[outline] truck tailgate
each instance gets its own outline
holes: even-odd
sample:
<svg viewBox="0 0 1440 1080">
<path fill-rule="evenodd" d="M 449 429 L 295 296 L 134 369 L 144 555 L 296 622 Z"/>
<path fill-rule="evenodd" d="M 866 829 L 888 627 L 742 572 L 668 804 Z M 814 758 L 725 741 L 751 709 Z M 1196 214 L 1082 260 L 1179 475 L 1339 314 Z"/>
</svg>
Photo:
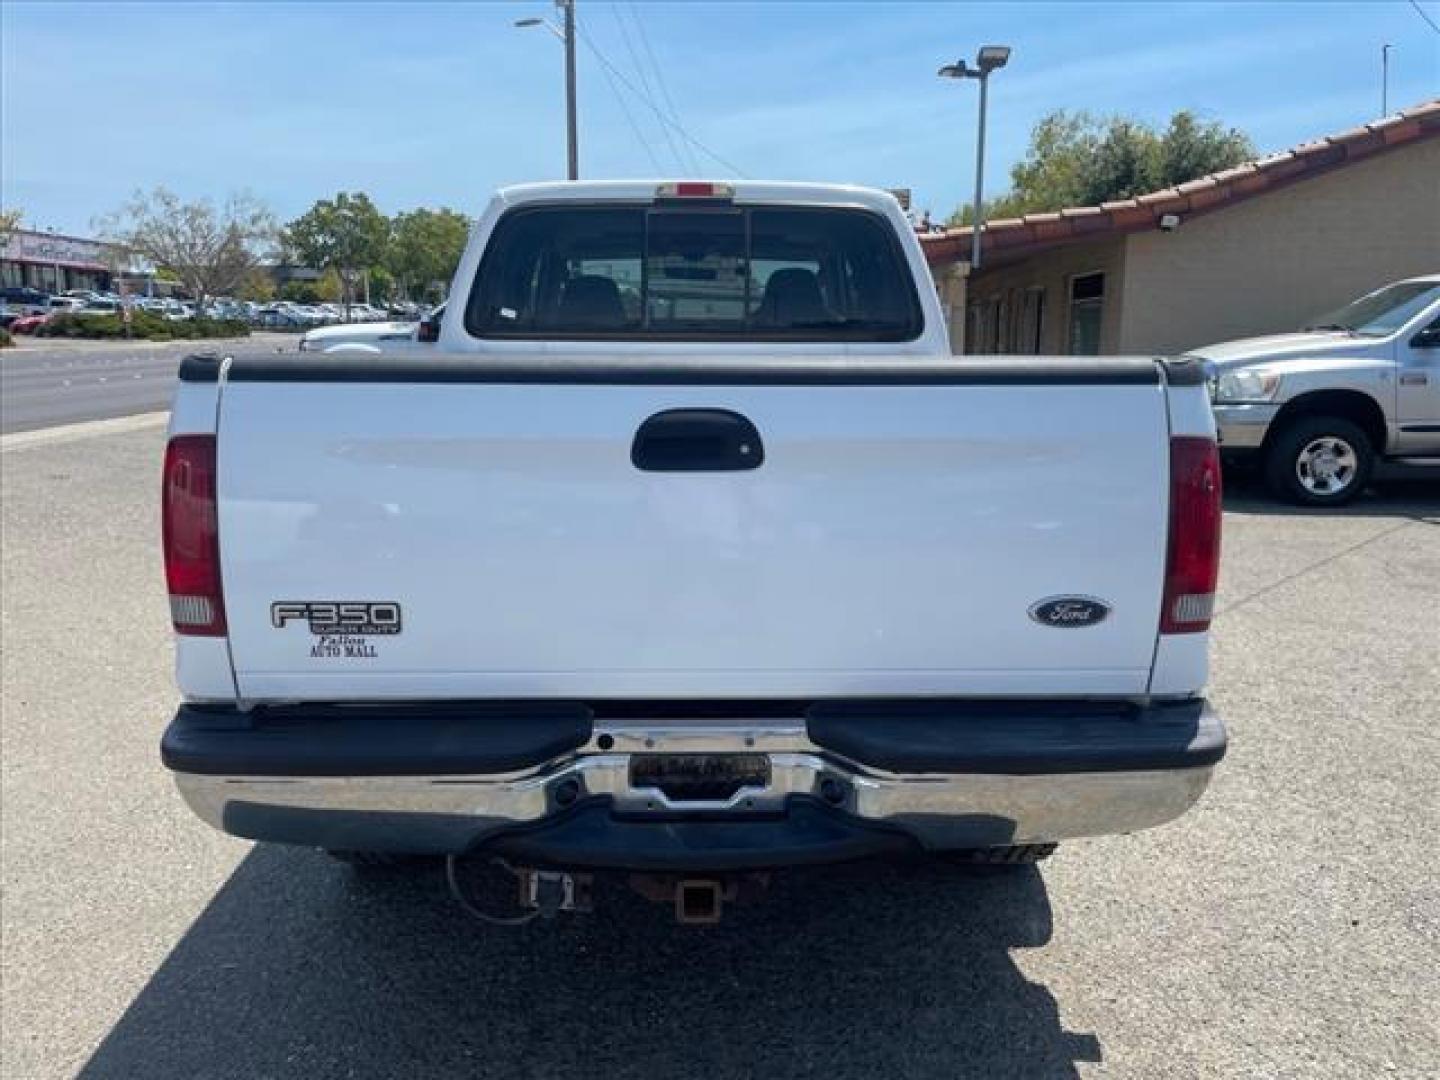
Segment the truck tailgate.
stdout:
<svg viewBox="0 0 1440 1080">
<path fill-rule="evenodd" d="M 1144 693 L 1154 657 L 1165 554 L 1168 461 L 1165 387 L 1153 365 L 1133 364 L 1122 379 L 845 380 L 437 378 L 364 378 L 351 361 L 330 357 L 338 372 L 329 382 L 313 360 L 299 381 L 231 369 L 219 410 L 219 535 L 232 660 L 241 696 L 253 700 L 355 700 L 505 697 L 708 697 Z M 764 462 L 754 469 L 649 472 L 632 462 L 632 443 L 645 420 L 669 409 L 727 409 L 754 424 Z M 1053 597 L 1098 598 L 1111 610 L 1099 623 L 1055 626 L 1031 617 L 1035 604 Z"/>
</svg>

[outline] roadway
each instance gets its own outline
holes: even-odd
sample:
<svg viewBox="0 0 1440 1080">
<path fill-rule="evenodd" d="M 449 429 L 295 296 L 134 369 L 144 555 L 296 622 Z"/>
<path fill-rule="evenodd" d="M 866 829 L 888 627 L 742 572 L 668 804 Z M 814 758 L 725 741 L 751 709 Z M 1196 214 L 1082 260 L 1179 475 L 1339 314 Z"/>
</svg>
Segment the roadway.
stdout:
<svg viewBox="0 0 1440 1080">
<path fill-rule="evenodd" d="M 451 903 L 435 866 L 366 881 L 314 851 L 244 843 L 206 828 L 185 809 L 158 760 L 157 740 L 176 702 L 158 539 L 159 418 L 20 435 L 0 449 L 3 670 L 0 1014 L 0 1077 L 17 1079 L 84 1078 L 703 1077 L 1425 1077 L 1436 1076 L 1440 1017 L 1440 912 L 1433 837 L 1440 831 L 1440 654 L 1434 638 L 1440 599 L 1440 499 L 1434 486 L 1384 488 L 1342 513 L 1301 513 L 1240 494 L 1229 498 L 1212 693 L 1232 729 L 1232 749 L 1200 807 L 1177 823 L 1148 833 L 1067 844 L 1042 867 L 973 872 L 880 864 L 780 877 L 768 904 L 735 910 L 717 929 L 677 928 L 661 909 L 619 894 L 590 917 L 511 930 L 478 925 Z"/>
<path fill-rule="evenodd" d="M 245 339 L 159 343 L 147 342 L 52 341 L 21 336 L 16 347 L 0 350 L 0 433 L 7 434 L 90 420 L 111 418 L 168 409 L 178 365 L 181 358 L 202 348 L 294 348 L 295 335 L 263 333 Z"/>
</svg>

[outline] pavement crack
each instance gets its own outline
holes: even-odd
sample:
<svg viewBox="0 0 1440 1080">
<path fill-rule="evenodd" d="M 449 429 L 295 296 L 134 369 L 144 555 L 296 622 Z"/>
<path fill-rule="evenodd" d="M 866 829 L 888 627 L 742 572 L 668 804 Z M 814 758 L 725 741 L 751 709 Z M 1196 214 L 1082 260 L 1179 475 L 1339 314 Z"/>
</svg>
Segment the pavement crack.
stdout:
<svg viewBox="0 0 1440 1080">
<path fill-rule="evenodd" d="M 1410 519 L 1402 522 L 1326 556 L 1248 594 L 1233 603 L 1222 606 L 1213 617 L 1217 619 L 1250 603 L 1318 569 L 1330 564 L 1371 544 L 1408 528 L 1422 523 L 1424 519 Z"/>
</svg>

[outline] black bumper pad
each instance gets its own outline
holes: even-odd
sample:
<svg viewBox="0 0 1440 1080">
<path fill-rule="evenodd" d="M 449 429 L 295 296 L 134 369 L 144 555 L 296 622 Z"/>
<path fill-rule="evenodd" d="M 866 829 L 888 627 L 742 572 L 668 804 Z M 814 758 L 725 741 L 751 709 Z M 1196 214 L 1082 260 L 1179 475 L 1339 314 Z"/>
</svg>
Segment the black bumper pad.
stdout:
<svg viewBox="0 0 1440 1080">
<path fill-rule="evenodd" d="M 1204 699 L 1191 699 L 1140 706 L 1124 702 L 977 700 L 831 702 L 815 704 L 807 713 L 808 736 L 815 744 L 858 763 L 896 773 L 985 773 L 1023 775 L 1105 771 L 1164 770 L 1210 766 L 1223 759 L 1227 740 L 1223 724 Z"/>
<path fill-rule="evenodd" d="M 528 865 L 605 868 L 647 872 L 672 871 L 728 871 L 843 862 L 919 849 L 916 841 L 899 831 L 856 820 L 809 797 L 791 796 L 782 815 L 708 820 L 693 816 L 668 820 L 649 817 L 628 818 L 614 812 L 608 797 L 592 800 L 559 817 L 487 838 L 481 850 Z"/>
<path fill-rule="evenodd" d="M 569 702 L 490 702 L 262 707 L 244 714 L 233 709 L 182 705 L 161 740 L 162 761 L 169 769 L 188 773 L 243 776 L 412 776 L 502 773 L 534 767 L 581 746 L 591 738 L 592 713 L 584 704 Z"/>
</svg>

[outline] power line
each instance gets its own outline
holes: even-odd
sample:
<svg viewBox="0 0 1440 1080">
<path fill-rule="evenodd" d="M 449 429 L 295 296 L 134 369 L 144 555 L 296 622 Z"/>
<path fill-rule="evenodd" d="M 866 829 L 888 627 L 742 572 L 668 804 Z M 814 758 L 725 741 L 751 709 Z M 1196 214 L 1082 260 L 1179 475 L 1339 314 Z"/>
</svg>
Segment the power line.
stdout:
<svg viewBox="0 0 1440 1080">
<path fill-rule="evenodd" d="M 633 2 L 629 2 L 625 5 L 629 12 L 631 20 L 636 26 L 643 50 L 655 75 L 655 81 L 660 90 L 665 105 L 670 117 L 677 125 L 681 123 L 679 114 L 669 91 L 663 70 L 656 60 L 655 54 L 650 44 L 644 22 L 637 13 Z M 697 175 L 700 171 L 699 163 L 688 144 L 682 143 L 682 147 L 686 153 L 691 171 Z"/>
<path fill-rule="evenodd" d="M 627 122 L 635 136 L 640 143 L 657 175 L 664 171 L 649 143 L 633 116 L 611 73 L 610 66 L 603 58 L 588 37 L 582 34 L 586 42 L 601 60 L 608 85 L 620 106 Z"/>
<path fill-rule="evenodd" d="M 1420 16 L 1431 28 L 1435 33 L 1440 34 L 1440 27 L 1422 7 L 1417 0 L 1410 0 L 1411 5 Z"/>
<path fill-rule="evenodd" d="M 624 45 L 634 69 L 639 78 L 645 99 L 653 105 L 654 99 L 645 70 L 633 45 L 630 34 L 627 29 L 618 4 L 612 4 L 610 10 L 619 28 Z M 672 156 L 683 173 L 686 167 L 685 162 L 677 147 L 675 139 L 669 128 L 662 125 L 661 130 L 670 150 Z"/>
<path fill-rule="evenodd" d="M 577 23 L 579 34 L 596 58 L 609 73 L 652 110 L 661 123 L 669 127 L 689 143 L 741 179 L 749 179 L 748 175 L 738 167 L 711 149 L 691 134 L 682 126 L 666 117 L 653 103 L 643 97 L 633 83 L 618 70 L 595 44 L 586 31 Z"/>
</svg>

